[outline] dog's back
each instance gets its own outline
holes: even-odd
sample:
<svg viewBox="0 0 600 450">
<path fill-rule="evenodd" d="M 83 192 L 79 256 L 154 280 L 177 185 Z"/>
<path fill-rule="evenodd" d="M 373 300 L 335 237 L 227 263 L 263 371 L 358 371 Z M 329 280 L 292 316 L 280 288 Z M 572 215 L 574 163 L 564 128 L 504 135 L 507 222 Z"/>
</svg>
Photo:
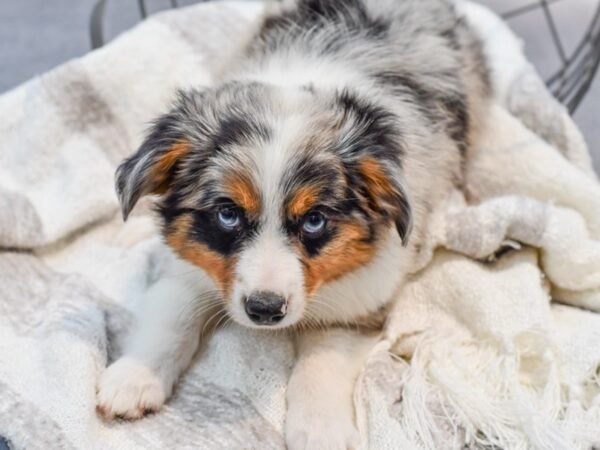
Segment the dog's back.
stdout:
<svg viewBox="0 0 600 450">
<path fill-rule="evenodd" d="M 339 89 L 350 88 L 394 111 L 401 119 L 407 149 L 403 159 L 407 182 L 415 206 L 416 242 L 423 229 L 419 223 L 426 219 L 427 213 L 451 188 L 462 184 L 462 162 L 472 143 L 490 91 L 487 69 L 479 41 L 449 0 L 287 0 L 273 6 L 245 51 L 242 60 L 237 61 L 231 72 L 233 78 L 253 79 L 274 84 Z"/>
<path fill-rule="evenodd" d="M 421 106 L 422 111 L 435 115 L 435 122 L 452 115 L 451 133 L 461 146 L 468 142 L 469 126 L 469 111 L 477 107 L 477 100 L 489 96 L 489 79 L 479 41 L 448 0 L 288 0 L 279 5 L 265 19 L 258 34 L 247 50 L 247 56 L 259 65 L 254 69 L 266 72 L 277 69 L 277 60 L 286 72 L 277 82 L 293 82 L 304 76 L 321 84 L 343 85 L 359 72 L 372 82 L 385 87 L 393 93 Z M 327 73 L 327 61 L 346 68 L 345 76 L 336 71 Z"/>
</svg>

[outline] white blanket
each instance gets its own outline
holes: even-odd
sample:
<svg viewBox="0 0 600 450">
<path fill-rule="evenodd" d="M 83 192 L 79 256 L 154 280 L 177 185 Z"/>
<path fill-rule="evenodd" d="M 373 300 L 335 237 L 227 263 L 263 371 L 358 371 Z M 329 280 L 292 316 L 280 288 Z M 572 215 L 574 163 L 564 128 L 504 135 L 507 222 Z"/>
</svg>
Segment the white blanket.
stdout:
<svg viewBox="0 0 600 450">
<path fill-rule="evenodd" d="M 147 208 L 142 207 L 123 225 L 112 183 L 115 166 L 139 144 L 144 126 L 173 98 L 175 88 L 211 84 L 211 67 L 230 50 L 260 12 L 259 3 L 222 3 L 201 5 L 156 15 L 101 49 L 31 81 L 0 98 L 0 432 L 18 449 L 282 448 L 286 382 L 294 359 L 290 342 L 232 325 L 218 331 L 209 341 L 177 387 L 175 394 L 162 411 L 137 422 L 103 422 L 95 410 L 95 383 L 108 361 L 118 356 L 120 340 L 132 320 L 130 311 L 161 273 L 163 258 L 157 232 Z M 365 449 L 503 448 L 508 449 L 587 449 L 600 443 L 600 314 L 600 262 L 600 187 L 583 140 L 563 108 L 554 101 L 523 56 L 520 43 L 495 16 L 482 7 L 462 2 L 459 6 L 480 31 L 494 72 L 495 104 L 474 156 L 467 162 L 466 192 L 457 192 L 437 214 L 413 275 L 398 297 L 381 342 L 373 349 L 354 390 L 356 413 Z"/>
</svg>

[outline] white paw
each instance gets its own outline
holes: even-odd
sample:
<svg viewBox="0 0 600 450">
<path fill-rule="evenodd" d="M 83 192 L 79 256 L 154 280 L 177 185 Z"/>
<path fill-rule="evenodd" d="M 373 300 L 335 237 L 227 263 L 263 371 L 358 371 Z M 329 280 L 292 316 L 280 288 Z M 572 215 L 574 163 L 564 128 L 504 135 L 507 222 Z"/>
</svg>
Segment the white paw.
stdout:
<svg viewBox="0 0 600 450">
<path fill-rule="evenodd" d="M 148 412 L 156 411 L 162 407 L 166 398 L 166 393 L 162 381 L 151 369 L 132 358 L 123 357 L 108 367 L 101 376 L 97 391 L 97 409 L 105 418 L 110 419 L 121 417 L 128 419 L 138 419 Z"/>
<path fill-rule="evenodd" d="M 315 407 L 310 410 L 298 411 L 294 408 L 289 409 L 286 419 L 285 439 L 288 450 L 306 450 L 310 449 L 329 450 L 357 450 L 360 446 L 360 437 L 353 423 L 352 416 L 339 410 L 326 412 Z"/>
</svg>

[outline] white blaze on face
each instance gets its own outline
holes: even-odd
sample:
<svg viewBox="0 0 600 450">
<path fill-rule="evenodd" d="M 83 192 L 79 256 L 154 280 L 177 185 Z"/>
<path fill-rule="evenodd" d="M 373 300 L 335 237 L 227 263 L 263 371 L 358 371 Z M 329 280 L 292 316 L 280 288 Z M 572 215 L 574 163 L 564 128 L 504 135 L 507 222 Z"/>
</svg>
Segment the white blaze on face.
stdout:
<svg viewBox="0 0 600 450">
<path fill-rule="evenodd" d="M 254 165 L 256 172 L 254 178 L 261 193 L 261 214 L 257 235 L 250 239 L 246 246 L 241 252 L 237 263 L 235 280 L 233 285 L 230 312 L 232 318 L 242 325 L 253 327 L 260 325 L 251 319 L 247 310 L 247 299 L 258 293 L 272 294 L 281 297 L 285 302 L 283 308 L 285 315 L 279 322 L 269 324 L 269 328 L 281 328 L 292 325 L 301 319 L 305 309 L 304 276 L 301 263 L 296 249 L 290 245 L 282 223 L 283 198 L 281 190 L 282 180 L 298 145 L 298 140 L 302 135 L 307 120 L 303 114 L 294 113 L 277 122 L 271 141 L 259 148 L 254 148 Z M 295 98 L 286 100 L 294 102 Z"/>
<path fill-rule="evenodd" d="M 241 254 L 236 266 L 236 275 L 232 295 L 231 313 L 234 320 L 244 325 L 253 327 L 259 325 L 251 320 L 246 309 L 246 301 L 253 296 L 268 293 L 281 297 L 285 302 L 282 308 L 283 318 L 277 323 L 270 325 L 271 328 L 282 328 L 293 324 L 300 320 L 305 308 L 303 272 L 300 261 L 293 248 L 288 245 L 286 238 L 276 224 L 271 223 L 265 226 Z"/>
</svg>

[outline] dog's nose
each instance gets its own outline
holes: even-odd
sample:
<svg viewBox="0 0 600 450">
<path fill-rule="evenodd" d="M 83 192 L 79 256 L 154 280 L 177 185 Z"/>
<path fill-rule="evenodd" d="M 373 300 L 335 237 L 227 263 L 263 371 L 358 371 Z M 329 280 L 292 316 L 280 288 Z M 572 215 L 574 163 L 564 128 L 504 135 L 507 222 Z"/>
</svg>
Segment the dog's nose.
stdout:
<svg viewBox="0 0 600 450">
<path fill-rule="evenodd" d="M 255 323 L 261 325 L 273 325 L 281 321 L 284 317 L 286 313 L 286 309 L 287 305 L 284 297 L 273 292 L 265 291 L 259 291 L 253 293 L 245 298 L 245 310 L 249 318 Z"/>
</svg>

